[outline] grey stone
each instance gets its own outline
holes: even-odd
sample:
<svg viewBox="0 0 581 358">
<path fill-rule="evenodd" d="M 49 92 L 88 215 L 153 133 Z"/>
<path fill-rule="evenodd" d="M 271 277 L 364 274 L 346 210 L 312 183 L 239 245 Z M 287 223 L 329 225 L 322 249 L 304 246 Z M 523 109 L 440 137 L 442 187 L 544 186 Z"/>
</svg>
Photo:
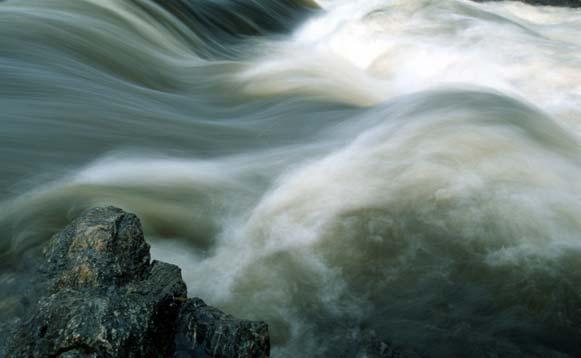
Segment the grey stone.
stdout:
<svg viewBox="0 0 581 358">
<path fill-rule="evenodd" d="M 159 262 L 150 262 L 149 247 L 144 240 L 139 218 L 115 207 L 90 209 L 61 232 L 53 237 L 45 248 L 46 264 L 44 268 L 48 284 L 47 295 L 39 300 L 32 314 L 21 324 L 8 351 L 10 357 L 157 357 L 170 356 L 174 346 L 175 325 L 181 304 L 186 298 L 186 287 L 181 278 L 180 269 L 176 266 Z"/>
<path fill-rule="evenodd" d="M 115 207 L 90 209 L 50 240 L 44 250 L 46 261 L 42 267 L 42 277 L 46 283 L 42 288 L 41 298 L 31 307 L 30 314 L 22 321 L 3 323 L 0 343 L 10 342 L 2 354 L 11 357 L 170 357 L 174 356 L 187 357 L 267 357 L 269 353 L 268 329 L 265 323 L 239 320 L 203 303 L 200 299 L 187 299 L 187 291 L 178 266 L 150 260 L 149 245 L 145 242 L 139 218 Z M 176 352 L 176 341 L 180 347 L 188 345 L 188 349 Z"/>
<path fill-rule="evenodd" d="M 189 299 L 182 307 L 178 324 L 176 340 L 176 358 L 195 357 L 214 357 L 218 358 L 237 357 L 243 358 L 258 357 L 268 357 L 270 349 L 270 344 L 267 324 L 263 322 L 239 320 L 213 307 L 206 305 L 200 298 Z"/>
</svg>

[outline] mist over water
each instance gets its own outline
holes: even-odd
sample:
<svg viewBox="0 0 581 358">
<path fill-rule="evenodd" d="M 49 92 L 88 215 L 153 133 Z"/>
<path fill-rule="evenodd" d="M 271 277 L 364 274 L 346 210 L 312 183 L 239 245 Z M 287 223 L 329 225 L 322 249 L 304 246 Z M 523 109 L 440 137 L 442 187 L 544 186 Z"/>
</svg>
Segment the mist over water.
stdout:
<svg viewBox="0 0 581 358">
<path fill-rule="evenodd" d="M 426 357 L 577 357 L 581 351 L 581 10 L 532 6 L 514 2 L 475 3 L 463 0 L 321 0 L 317 3 L 293 1 L 210 1 L 199 6 L 185 1 L 114 0 L 7 0 L 0 4 L 0 319 L 21 315 L 27 308 L 20 297 L 32 294 L 26 280 L 41 244 L 84 209 L 98 205 L 115 205 L 140 215 L 155 258 L 180 265 L 190 293 L 243 318 L 266 320 L 270 324 L 274 357 L 357 356 L 360 343 L 372 334 Z"/>
</svg>

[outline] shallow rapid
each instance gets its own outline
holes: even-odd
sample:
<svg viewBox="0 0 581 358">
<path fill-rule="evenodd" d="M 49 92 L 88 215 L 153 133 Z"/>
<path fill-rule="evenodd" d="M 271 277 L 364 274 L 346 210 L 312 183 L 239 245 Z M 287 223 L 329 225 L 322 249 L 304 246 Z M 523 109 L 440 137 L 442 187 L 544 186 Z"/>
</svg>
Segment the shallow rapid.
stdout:
<svg viewBox="0 0 581 358">
<path fill-rule="evenodd" d="M 0 320 L 22 315 L 27 306 L 22 297 L 33 294 L 27 281 L 41 244 L 83 210 L 98 205 L 116 205 L 141 217 L 154 257 L 181 266 L 190 292 L 237 316 L 269 322 L 275 357 L 315 357 L 356 356 L 359 342 L 372 334 L 425 357 L 577 357 L 581 351 L 581 9 L 538 7 L 515 2 L 476 3 L 466 0 L 321 0 L 316 4 L 309 1 L 208 1 L 206 6 L 187 5 L 188 1 L 112 0 L 11 0 L 0 2 L 0 265 Z"/>
</svg>

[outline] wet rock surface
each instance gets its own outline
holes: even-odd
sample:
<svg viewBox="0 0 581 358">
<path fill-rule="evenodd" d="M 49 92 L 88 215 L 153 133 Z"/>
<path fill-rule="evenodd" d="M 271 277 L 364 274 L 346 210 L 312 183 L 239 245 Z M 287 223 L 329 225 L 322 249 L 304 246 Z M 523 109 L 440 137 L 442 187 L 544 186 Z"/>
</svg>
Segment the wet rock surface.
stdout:
<svg viewBox="0 0 581 358">
<path fill-rule="evenodd" d="M 268 326 L 263 322 L 239 320 L 213 307 L 206 305 L 200 298 L 191 298 L 183 305 L 181 309 L 176 338 L 176 358 L 193 357 L 265 357 L 269 355 Z"/>
<path fill-rule="evenodd" d="M 187 291 L 178 266 L 150 260 L 149 245 L 145 242 L 139 219 L 134 215 L 113 207 L 90 209 L 51 239 L 44 250 L 46 259 L 41 275 L 45 283 L 38 288 L 42 297 L 31 307 L 29 315 L 24 320 L 4 323 L 0 327 L 3 331 L 0 352 L 9 357 L 266 357 L 270 351 L 268 329 L 266 323 L 240 320 L 207 305 L 199 298 L 187 299 Z"/>
</svg>

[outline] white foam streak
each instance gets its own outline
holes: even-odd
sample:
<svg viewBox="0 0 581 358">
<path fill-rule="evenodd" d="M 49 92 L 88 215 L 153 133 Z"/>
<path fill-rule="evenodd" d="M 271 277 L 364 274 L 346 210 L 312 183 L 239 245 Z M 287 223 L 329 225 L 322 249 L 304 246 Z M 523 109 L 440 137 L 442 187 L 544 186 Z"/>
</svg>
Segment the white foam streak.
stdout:
<svg viewBox="0 0 581 358">
<path fill-rule="evenodd" d="M 221 88 L 208 86 L 208 92 L 228 87 L 232 109 L 209 103 L 199 118 L 189 116 L 187 102 L 168 102 L 155 120 L 178 114 L 179 123 L 194 122 L 197 126 L 150 126 L 152 147 L 169 137 L 208 144 L 186 153 L 217 151 L 204 159 L 113 153 L 28 194 L 2 204 L 0 227 L 16 232 L 1 250 L 26 248 L 26 242 L 45 238 L 85 208 L 110 203 L 139 214 L 156 258 L 180 264 L 191 293 L 242 317 L 268 320 L 275 352 L 281 356 L 360 356 L 356 345 L 373 329 L 390 339 L 442 357 L 465 356 L 467 345 L 481 356 L 547 356 L 574 352 L 580 320 L 581 194 L 581 10 L 538 8 L 516 3 L 473 3 L 466 0 L 321 0 L 324 11 L 286 38 L 268 39 L 255 45 L 256 57 L 204 78 L 200 69 L 193 78 L 179 82 L 184 87 L 203 81 L 224 81 Z M 157 45 L 168 33 L 147 23 L 115 1 L 85 0 L 112 9 Z M 168 86 L 175 92 L 147 91 L 149 97 L 128 97 L 129 104 L 136 98 L 156 109 L 158 100 L 180 94 L 181 87 Z M 168 42 L 169 57 L 184 62 L 181 45 Z M 168 79 L 187 68 L 166 63 Z M 124 125 L 133 140 L 137 120 Z M 244 106 L 255 97 L 273 97 L 252 106 Z M 209 102 L 200 94 L 191 101 Z M 322 124 L 310 127 L 311 120 Z"/>
<path fill-rule="evenodd" d="M 245 89 L 253 94 L 264 95 L 286 93 L 305 93 L 363 106 L 379 103 L 397 95 L 448 85 L 465 85 L 489 87 L 534 103 L 557 115 L 574 130 L 580 131 L 580 123 L 574 117 L 579 115 L 579 104 L 581 100 L 581 29 L 579 25 L 581 11 L 555 8 L 542 9 L 518 3 L 496 3 L 478 4 L 461 0 L 432 1 L 428 0 L 386 1 L 334 1 L 321 3 L 327 12 L 308 22 L 287 41 L 273 44 L 268 58 L 258 61 L 240 79 L 252 83 L 255 78 L 261 85 L 249 85 Z"/>
</svg>

